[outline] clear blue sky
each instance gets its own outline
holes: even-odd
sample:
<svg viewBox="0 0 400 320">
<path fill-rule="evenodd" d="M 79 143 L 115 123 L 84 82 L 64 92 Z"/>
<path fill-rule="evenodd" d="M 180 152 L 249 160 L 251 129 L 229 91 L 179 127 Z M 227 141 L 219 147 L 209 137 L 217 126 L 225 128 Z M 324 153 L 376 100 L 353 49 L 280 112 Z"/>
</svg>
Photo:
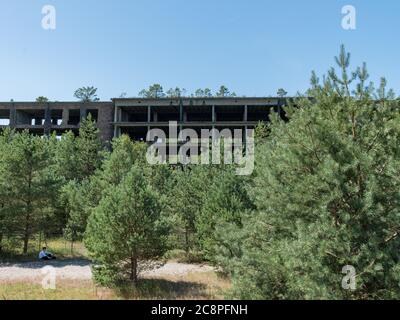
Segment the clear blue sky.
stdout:
<svg viewBox="0 0 400 320">
<path fill-rule="evenodd" d="M 398 36 L 400 29 L 400 0 L 345 0 L 275 0 L 151 0 L 0 0 L 0 100 L 30 101 L 42 94 L 53 100 L 74 100 L 73 91 L 80 86 L 91 85 L 98 87 L 99 96 L 103 101 L 118 96 L 124 91 L 130 96 L 136 96 L 139 90 L 153 83 L 161 83 L 165 89 L 176 86 L 183 87 L 190 92 L 200 87 L 217 88 L 220 84 L 224 84 L 240 95 L 255 96 L 275 95 L 278 88 L 283 87 L 291 94 L 307 89 L 311 70 L 324 73 L 332 64 L 342 42 L 351 51 L 354 64 L 367 61 L 372 78 L 376 81 L 383 75 L 387 77 L 390 86 L 400 92 L 400 46 Z M 341 7 L 347 4 L 355 6 L 357 10 L 357 30 L 347 31 L 341 28 Z M 47 32 L 41 28 L 42 6 L 47 4 L 54 5 L 57 11 L 57 30 Z"/>
</svg>

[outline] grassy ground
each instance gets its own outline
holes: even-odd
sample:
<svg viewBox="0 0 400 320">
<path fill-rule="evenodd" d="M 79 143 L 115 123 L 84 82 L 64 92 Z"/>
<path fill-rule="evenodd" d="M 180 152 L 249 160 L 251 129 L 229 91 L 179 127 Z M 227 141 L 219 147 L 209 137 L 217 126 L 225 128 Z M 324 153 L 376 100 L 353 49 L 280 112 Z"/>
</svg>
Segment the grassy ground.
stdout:
<svg viewBox="0 0 400 320">
<path fill-rule="evenodd" d="M 230 281 L 214 272 L 200 272 L 177 276 L 164 276 L 153 278 L 142 279 L 136 289 L 130 286 L 114 289 L 101 288 L 97 286 L 90 280 L 68 280 L 58 281 L 56 290 L 47 290 L 43 289 L 40 283 L 24 282 L 12 282 L 0 283 L 0 300 L 104 300 L 127 299 L 143 299 L 147 300 L 158 299 L 175 299 L 179 300 L 194 299 L 223 299 L 225 293 L 230 287 Z M 48 240 L 46 244 L 33 241 L 30 243 L 28 255 L 24 255 L 19 250 L 4 252 L 0 258 L 0 262 L 15 262 L 36 261 L 40 246 L 46 245 L 49 251 L 53 252 L 60 259 L 83 259 L 87 258 L 87 252 L 82 243 L 75 243 L 72 253 L 70 243 L 60 239 L 54 239 Z M 166 255 L 166 260 L 175 260 L 189 262 L 182 258 L 182 252 L 173 252 L 170 256 Z"/>
<path fill-rule="evenodd" d="M 91 281 L 66 281 L 57 284 L 57 290 L 44 290 L 40 284 L 26 282 L 10 283 L 0 284 L 0 299 L 5 300 L 90 300 L 111 299 L 112 291 L 107 289 L 99 290 L 93 285 Z"/>
<path fill-rule="evenodd" d="M 225 292 L 230 289 L 230 281 L 214 272 L 209 272 L 205 273 L 193 273 L 182 276 L 167 276 L 155 279 L 143 279 L 137 288 L 124 288 L 117 290 L 117 296 L 126 299 L 168 299 L 172 300 L 209 299 L 219 300 L 224 299 Z"/>
<path fill-rule="evenodd" d="M 37 260 L 38 254 L 43 246 L 46 246 L 48 250 L 54 254 L 60 259 L 83 258 L 87 258 L 87 251 L 81 242 L 74 243 L 71 252 L 71 243 L 61 238 L 56 239 L 50 239 L 45 242 L 37 240 L 31 240 L 28 248 L 28 252 L 25 256 L 22 251 L 22 242 L 13 247 L 17 249 L 9 250 L 4 250 L 0 256 L 0 262 L 22 262 L 26 261 L 28 262 Z"/>
<path fill-rule="evenodd" d="M 122 299 L 139 300 L 158 300 L 171 299 L 175 300 L 206 299 L 223 299 L 225 291 L 230 288 L 230 284 L 229 280 L 219 276 L 214 272 L 207 273 L 195 273 L 177 277 L 165 277 L 154 279 L 145 279 L 141 280 L 137 288 L 129 286 L 117 289 L 109 289 L 97 287 L 90 281 L 78 281 L 74 280 L 61 282 L 58 282 L 56 290 L 45 290 L 38 284 L 22 282 L 16 283 L 2 283 L 0 286 L 0 300 L 115 300 Z"/>
</svg>

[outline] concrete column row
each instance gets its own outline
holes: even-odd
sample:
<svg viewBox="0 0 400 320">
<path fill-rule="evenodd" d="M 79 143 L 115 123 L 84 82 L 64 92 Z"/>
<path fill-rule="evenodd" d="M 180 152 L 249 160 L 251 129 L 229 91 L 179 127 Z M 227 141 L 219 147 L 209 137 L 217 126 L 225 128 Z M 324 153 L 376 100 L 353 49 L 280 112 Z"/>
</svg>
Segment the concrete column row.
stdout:
<svg viewBox="0 0 400 320">
<path fill-rule="evenodd" d="M 184 107 L 182 103 L 180 103 L 179 108 L 179 118 L 180 122 L 186 122 L 187 120 L 187 114 L 184 110 Z M 119 122 L 122 120 L 121 117 L 121 110 L 119 107 L 115 107 L 114 123 L 115 122 Z M 150 106 L 147 106 L 147 122 L 149 123 L 153 121 L 151 121 L 152 111 L 152 106 L 148 105 Z M 248 105 L 244 105 L 243 116 L 243 121 L 246 122 L 248 121 Z M 212 122 L 217 122 L 216 106 L 212 104 Z M 154 111 L 153 116 L 154 114 L 154 122 L 158 122 L 158 117 L 157 112 Z"/>
</svg>

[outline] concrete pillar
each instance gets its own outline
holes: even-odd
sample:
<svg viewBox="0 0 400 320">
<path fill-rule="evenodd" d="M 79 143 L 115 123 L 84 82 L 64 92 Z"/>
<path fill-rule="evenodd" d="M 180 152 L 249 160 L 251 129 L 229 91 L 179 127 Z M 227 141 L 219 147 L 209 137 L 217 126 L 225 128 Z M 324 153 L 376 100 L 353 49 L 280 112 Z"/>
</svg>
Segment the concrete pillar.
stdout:
<svg viewBox="0 0 400 320">
<path fill-rule="evenodd" d="M 48 103 L 45 109 L 45 118 L 44 129 L 44 133 L 45 135 L 49 135 L 51 130 L 52 121 L 51 116 L 51 111 L 50 104 Z"/>
<path fill-rule="evenodd" d="M 179 121 L 182 122 L 184 121 L 184 110 L 183 103 L 182 99 L 180 99 L 179 108 Z"/>
<path fill-rule="evenodd" d="M 10 110 L 10 127 L 12 128 L 16 126 L 16 120 L 17 122 L 16 115 L 16 111 L 14 103 L 12 103 Z"/>
<path fill-rule="evenodd" d="M 47 105 L 45 111 L 45 124 L 51 124 L 51 112 L 50 107 L 51 106 Z"/>
<path fill-rule="evenodd" d="M 245 124 L 243 138 L 244 146 L 246 149 L 247 143 L 247 134 L 248 126 L 246 125 Z M 244 111 L 243 120 L 246 124 L 248 120 L 248 105 L 245 105 L 244 107 Z"/>
<path fill-rule="evenodd" d="M 244 131 L 243 138 L 245 150 L 247 150 L 247 134 L 248 126 L 245 126 Z"/>
<path fill-rule="evenodd" d="M 147 107 L 147 124 L 148 122 L 147 129 L 147 134 L 151 129 L 151 125 L 150 127 L 151 120 L 152 110 L 150 105 L 148 106 Z"/>
<path fill-rule="evenodd" d="M 118 120 L 118 107 L 115 107 L 114 112 L 114 122 L 118 122 L 119 118 Z"/>
<path fill-rule="evenodd" d="M 183 101 L 184 100 L 180 99 L 179 108 L 179 120 L 180 124 L 179 127 L 179 132 L 183 130 L 183 124 L 182 126 L 184 119 L 184 110 Z"/>
<path fill-rule="evenodd" d="M 68 125 L 69 117 L 69 109 L 65 108 L 64 110 L 63 108 L 62 115 L 62 126 L 66 126 Z"/>
<path fill-rule="evenodd" d="M 279 98 L 278 101 L 278 106 L 277 110 L 279 117 L 279 119 L 282 119 L 282 107 L 284 104 L 284 102 L 285 100 L 281 98 Z"/>
<path fill-rule="evenodd" d="M 212 122 L 215 123 L 217 119 L 216 118 L 215 105 L 212 105 Z"/>
<path fill-rule="evenodd" d="M 214 143 L 215 138 L 214 131 L 216 128 L 214 124 L 215 124 L 217 120 L 216 113 L 216 106 L 214 105 L 212 105 L 212 124 L 213 122 L 212 129 L 212 135 L 211 140 L 212 138 L 212 143 Z"/>
<path fill-rule="evenodd" d="M 119 115 L 118 108 L 116 105 L 114 108 L 114 138 L 117 138 L 118 136 L 118 125 L 117 127 L 116 123 L 119 122 L 118 115 Z"/>
<path fill-rule="evenodd" d="M 80 121 L 84 120 L 83 119 L 87 117 L 87 110 L 86 106 L 81 106 L 80 109 Z"/>
<path fill-rule="evenodd" d="M 148 106 L 147 109 L 148 112 L 146 113 L 148 113 L 147 118 L 147 122 L 150 123 L 151 121 L 151 106 Z"/>
</svg>

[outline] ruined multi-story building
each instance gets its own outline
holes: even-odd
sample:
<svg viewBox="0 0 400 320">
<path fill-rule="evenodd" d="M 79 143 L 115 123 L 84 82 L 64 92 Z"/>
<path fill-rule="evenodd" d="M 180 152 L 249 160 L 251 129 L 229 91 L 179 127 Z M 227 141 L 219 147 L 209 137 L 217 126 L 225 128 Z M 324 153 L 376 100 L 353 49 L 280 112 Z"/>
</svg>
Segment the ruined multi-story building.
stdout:
<svg viewBox="0 0 400 320">
<path fill-rule="evenodd" d="M 135 98 L 113 99 L 109 102 L 93 102 L 89 103 L 75 102 L 50 102 L 46 103 L 32 102 L 0 102 L 0 127 L 10 127 L 20 131 L 26 129 L 35 134 L 47 134 L 55 132 L 59 135 L 69 130 L 78 133 L 81 120 L 90 113 L 97 123 L 103 142 L 109 142 L 115 137 L 125 134 L 136 140 L 145 140 L 148 131 L 153 128 L 167 129 L 170 121 L 176 121 L 179 128 L 191 128 L 197 131 L 201 129 L 239 129 L 253 128 L 261 121 L 269 121 L 271 112 L 277 112 L 281 114 L 285 99 L 277 98 L 216 98 L 169 98 L 153 99 Z"/>
</svg>

